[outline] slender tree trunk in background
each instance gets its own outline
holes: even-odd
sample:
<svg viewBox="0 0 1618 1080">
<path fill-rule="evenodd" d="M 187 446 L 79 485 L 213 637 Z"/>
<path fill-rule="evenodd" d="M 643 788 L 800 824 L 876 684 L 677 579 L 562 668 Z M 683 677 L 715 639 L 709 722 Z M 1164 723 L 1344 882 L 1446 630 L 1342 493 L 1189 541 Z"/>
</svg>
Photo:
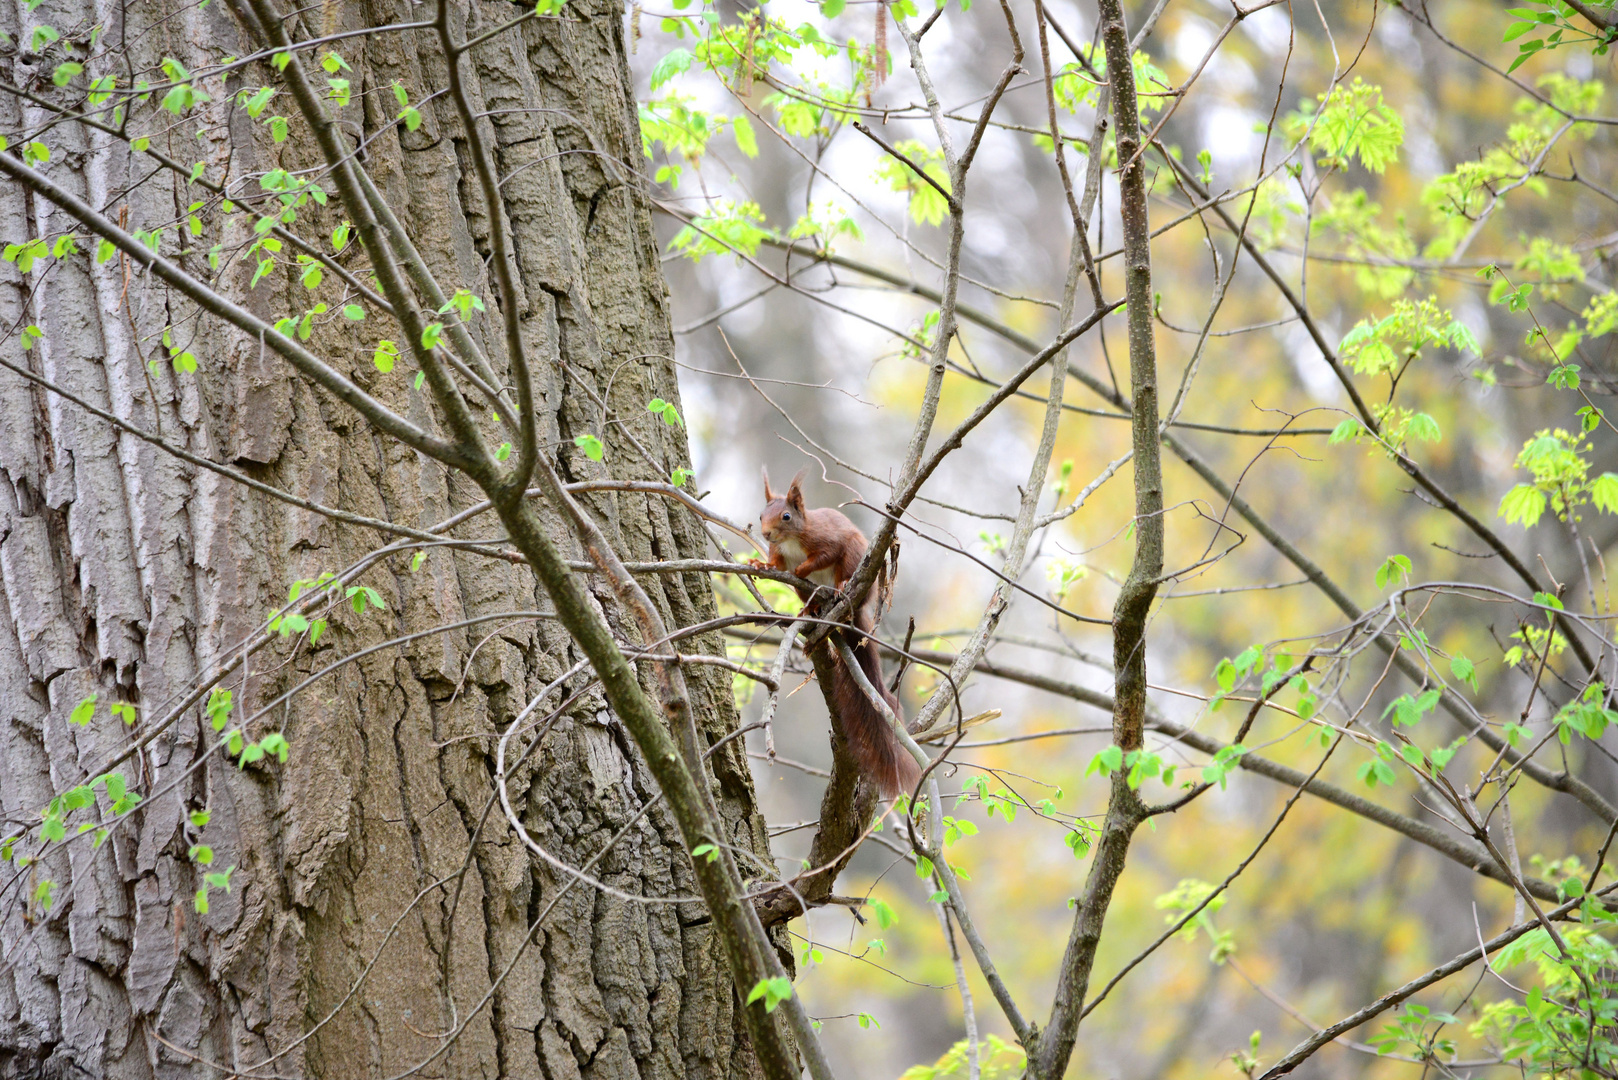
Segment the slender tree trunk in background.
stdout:
<svg viewBox="0 0 1618 1080">
<path fill-rule="evenodd" d="M 244 1068 L 280 1052 L 265 1074 L 330 1078 L 397 1075 L 441 1049 L 443 1032 L 466 1030 L 422 1075 L 527 1077 L 744 1076 L 754 1072 L 729 976 L 700 904 L 639 904 L 576 886 L 560 900 L 487 1005 L 468 1021 L 568 877 L 534 863 L 490 802 L 495 738 L 538 690 L 582 658 L 555 623 L 533 619 L 486 623 L 384 648 L 315 684 L 267 721 L 292 744 L 287 764 L 238 766 L 220 754 L 184 776 L 217 736 L 196 708 L 121 767 L 137 792 L 181 785 L 148 803 L 102 845 L 67 844 L 7 887 L 0 933 L 0 1077 L 212 1075 L 200 1062 Z M 13 375 L 0 372 L 0 802 L 10 822 L 35 822 L 45 803 L 129 742 L 104 704 L 126 700 L 155 716 L 253 632 L 295 581 L 352 565 L 382 540 L 257 495 L 129 437 Z M 496 154 L 524 295 L 517 297 L 542 390 L 541 439 L 568 478 L 660 479 L 687 461 L 684 434 L 646 413 L 649 398 L 677 399 L 666 291 L 639 179 L 642 153 L 623 48 L 621 8 L 608 0 L 570 0 L 564 20 L 536 20 L 473 51 L 462 68 Z M 0 319 L 38 325 L 45 337 L 27 353 L 6 341 L 7 357 L 139 426 L 312 500 L 423 529 L 482 499 L 469 481 L 387 439 L 237 334 L 175 310 L 118 256 L 102 265 L 63 260 L 43 275 L 0 266 Z M 378 564 L 361 578 L 387 601 L 385 612 L 340 610 L 315 649 L 265 648 L 225 683 L 244 717 L 333 660 L 391 638 L 486 614 L 549 607 L 529 570 L 440 547 L 412 573 L 409 552 Z M 537 842 L 578 867 L 630 821 L 657 790 L 619 723 L 594 690 L 572 704 L 510 780 L 514 806 Z M 423 104 L 419 130 L 387 129 L 363 147 L 365 164 L 439 279 L 487 297 L 488 219 L 453 111 L 443 98 Z M 253 49 L 223 3 L 47 3 L 30 13 L 13 4 L 0 21 L 15 42 L 37 23 L 127 46 L 138 67 L 172 56 L 189 65 Z M 95 205 L 139 223 L 174 219 L 201 193 L 132 160 L 123 145 L 66 125 L 46 174 Z M 277 146 L 234 105 L 235 83 L 205 86 L 215 100 L 171 129 L 172 155 L 229 178 L 316 163 L 297 136 Z M 393 118 L 395 81 L 417 102 L 445 82 L 442 55 L 430 30 L 342 41 L 368 139 Z M 692 870 L 672 818 L 660 803 L 596 868 L 615 889 L 648 896 L 693 895 Z M 626 560 L 700 556 L 702 528 L 660 498 L 596 495 L 593 505 Z M 314 335 L 369 392 L 422 425 L 432 422 L 407 372 L 377 373 L 365 325 L 334 319 Z M 715 797 L 735 845 L 769 858 L 741 740 L 714 753 Z M 324 2 L 292 17 L 298 38 L 431 17 L 427 5 Z M 229 293 L 265 318 L 303 311 L 311 302 L 294 275 L 278 271 L 250 291 L 251 264 L 226 275 Z M 688 669 L 699 728 L 711 744 L 736 727 L 728 672 Z M 0 221 L 7 241 L 71 228 L 50 204 L 0 182 Z M 701 621 L 713 605 L 704 577 L 657 576 L 645 583 L 670 625 Z M 212 846 L 215 869 L 235 865 L 232 888 L 195 913 L 194 843 Z M 522 13 L 513 4 L 477 3 L 454 13 L 466 37 Z M 169 325 L 174 344 L 196 355 L 198 371 L 177 376 L 159 337 Z M 48 913 L 15 902 L 45 877 L 61 882 Z M 88 727 L 67 720 L 89 693 L 104 703 Z M 602 465 L 572 445 L 586 431 L 607 443 Z M 456 535 L 492 539 L 500 528 L 490 513 Z M 0 123 L 16 128 L 30 106 L 4 98 Z M 212 818 L 199 830 L 187 815 L 206 806 Z M 269 111 L 296 114 L 284 94 Z"/>
</svg>

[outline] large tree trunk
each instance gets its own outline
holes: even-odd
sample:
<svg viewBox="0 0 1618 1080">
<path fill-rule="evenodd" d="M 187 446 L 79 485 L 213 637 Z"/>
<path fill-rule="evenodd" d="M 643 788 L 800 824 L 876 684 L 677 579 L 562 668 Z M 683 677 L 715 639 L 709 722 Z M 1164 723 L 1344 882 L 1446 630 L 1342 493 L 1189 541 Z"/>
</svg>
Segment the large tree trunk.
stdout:
<svg viewBox="0 0 1618 1080">
<path fill-rule="evenodd" d="M 383 648 L 325 677 L 254 727 L 285 732 L 292 756 L 243 768 L 218 753 L 190 771 L 219 736 L 195 707 L 120 768 L 147 801 L 100 846 L 71 842 L 0 887 L 0 1077 L 210 1075 L 207 1062 L 282 1076 L 393 1077 L 454 1042 L 423 1076 L 741 1076 L 753 1072 L 730 979 L 700 903 L 641 904 L 575 885 L 529 938 L 528 928 L 568 879 L 531 858 L 491 801 L 496 737 L 540 688 L 581 658 L 554 622 L 530 619 L 485 623 Z M 350 566 L 385 539 L 270 500 L 116 431 L 54 394 L 0 372 L 0 796 L 10 832 L 131 742 L 106 703 L 137 703 L 141 730 L 250 638 L 294 581 Z M 666 295 L 639 176 L 641 148 L 624 56 L 621 8 L 608 0 L 569 0 L 564 20 L 535 20 L 475 51 L 463 68 L 494 145 L 517 253 L 530 355 L 541 357 L 543 440 L 569 477 L 659 478 L 687 460 L 683 434 L 646 413 L 648 398 L 677 399 Z M 481 499 L 473 484 L 380 435 L 238 334 L 169 307 L 151 282 L 117 257 L 101 266 L 66 259 L 26 276 L 0 267 L 0 320 L 38 325 L 44 338 L 28 352 L 0 343 L 12 358 L 109 412 L 306 498 L 424 529 Z M 386 612 L 339 610 L 316 647 L 270 646 L 228 679 L 240 721 L 331 661 L 395 637 L 482 615 L 548 607 L 528 568 L 439 547 L 412 573 L 410 551 L 377 564 L 361 578 L 385 598 Z M 567 708 L 509 784 L 515 808 L 537 842 L 579 867 L 630 821 L 657 790 L 619 723 L 592 689 Z M 452 108 L 440 97 L 417 132 L 386 131 L 364 148 L 366 164 L 440 279 L 487 296 L 487 218 Z M 0 19 L 14 42 L 36 23 L 128 45 L 138 68 L 172 55 L 191 65 L 254 49 L 223 3 L 47 3 L 31 14 L 15 4 Z M 123 144 L 63 127 L 47 173 L 91 202 L 138 225 L 172 219 L 200 194 L 167 174 L 149 180 Z M 170 133 L 173 155 L 234 179 L 316 161 L 297 136 L 275 146 L 230 101 L 247 75 Z M 417 101 L 445 82 L 442 57 L 429 31 L 344 40 L 370 136 L 393 116 L 395 80 Z M 615 889 L 649 897 L 694 894 L 691 868 L 672 818 L 658 805 L 596 869 Z M 700 524 L 659 500 L 625 494 L 592 503 L 629 560 L 697 556 L 705 544 Z M 396 410 L 430 423 L 407 372 L 371 369 L 373 334 L 339 319 L 315 332 L 326 353 Z M 715 797 L 736 845 L 769 856 L 741 743 L 714 754 Z M 430 5 L 325 2 L 293 19 L 298 38 L 421 18 Z M 308 307 L 310 295 L 284 270 L 249 291 L 250 266 L 226 275 L 230 293 L 272 319 Z M 69 228 L 50 204 L 0 183 L 0 218 L 7 242 Z M 699 726 L 711 744 L 736 725 L 727 675 L 706 667 L 690 673 Z M 705 579 L 664 576 L 647 582 L 670 624 L 698 621 L 713 607 Z M 194 843 L 206 843 L 235 877 L 197 914 Z M 513 4 L 480 3 L 456 13 L 469 35 L 521 13 Z M 158 337 L 169 322 L 201 368 L 177 375 Z M 604 467 L 575 451 L 572 437 L 588 430 L 606 439 Z M 68 723 L 72 709 L 92 691 L 102 703 L 88 727 Z M 42 119 L 5 95 L 0 127 Z M 487 513 L 456 535 L 495 538 L 499 522 Z M 28 900 L 43 879 L 60 882 L 48 910 Z M 30 76 L 14 51 L 0 59 L 19 86 Z M 198 830 L 187 814 L 205 807 L 212 819 Z"/>
</svg>

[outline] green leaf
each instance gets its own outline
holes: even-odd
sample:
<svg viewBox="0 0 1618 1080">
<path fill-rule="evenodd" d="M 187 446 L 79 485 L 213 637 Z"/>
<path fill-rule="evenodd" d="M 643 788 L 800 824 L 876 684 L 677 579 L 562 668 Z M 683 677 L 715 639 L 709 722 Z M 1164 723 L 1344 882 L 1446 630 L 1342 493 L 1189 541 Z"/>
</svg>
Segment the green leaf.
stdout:
<svg viewBox="0 0 1618 1080">
<path fill-rule="evenodd" d="M 179 116 L 198 105 L 205 103 L 211 100 L 209 95 L 187 83 L 182 83 L 173 87 L 166 93 L 162 102 L 162 107 L 176 116 Z"/>
<path fill-rule="evenodd" d="M 1411 417 L 1406 431 L 1409 438 L 1430 442 L 1437 442 L 1441 440 L 1441 431 L 1435 419 L 1427 413 L 1417 412 Z"/>
<path fill-rule="evenodd" d="M 127 782 L 124 775 L 120 772 L 105 774 L 97 780 L 103 784 L 108 797 L 116 802 L 124 799 L 127 793 Z"/>
<path fill-rule="evenodd" d="M 1434 771 L 1442 771 L 1453 758 L 1460 745 L 1464 743 L 1464 738 L 1457 740 L 1448 746 L 1435 748 L 1430 752 L 1429 757 Z"/>
<path fill-rule="evenodd" d="M 1358 778 L 1369 787 L 1375 788 L 1379 783 L 1386 786 L 1391 786 L 1397 781 L 1397 775 L 1389 764 L 1379 759 L 1374 759 L 1361 765 L 1357 773 Z"/>
<path fill-rule="evenodd" d="M 232 708 L 233 692 L 215 687 L 211 692 L 205 708 L 212 728 L 216 732 L 221 731 L 227 726 Z"/>
<path fill-rule="evenodd" d="M 660 398 L 655 398 L 647 403 L 648 412 L 661 416 L 665 423 L 671 426 L 684 427 L 683 421 L 676 406 L 672 403 Z"/>
<path fill-rule="evenodd" d="M 469 319 L 473 310 L 481 312 L 486 310 L 483 301 L 474 293 L 464 288 L 457 288 L 452 296 L 438 309 L 438 313 L 458 312 L 463 321 Z"/>
<path fill-rule="evenodd" d="M 739 150 L 748 158 L 757 158 L 758 150 L 755 132 L 749 119 L 744 115 L 738 115 L 731 120 L 732 133 Z M 831 0 L 840 6 L 843 0 Z"/>
<path fill-rule="evenodd" d="M 694 58 L 689 50 L 682 48 L 676 48 L 663 56 L 653 68 L 650 78 L 650 89 L 655 91 L 673 78 L 689 69 Z"/>
<path fill-rule="evenodd" d="M 1502 499 L 1498 512 L 1509 523 L 1519 522 L 1531 528 L 1540 519 L 1547 505 L 1547 496 L 1533 485 L 1527 484 L 1517 484 Z"/>
<path fill-rule="evenodd" d="M 305 616 L 295 612 L 285 614 L 279 619 L 276 628 L 283 638 L 296 634 L 300 634 L 309 628 L 309 619 Z"/>
<path fill-rule="evenodd" d="M 7 244 L 0 253 L 0 258 L 7 262 L 14 262 L 22 273 L 30 272 L 36 260 L 46 257 L 48 246 L 43 239 L 32 239 L 19 244 Z"/>
<path fill-rule="evenodd" d="M 584 434 L 575 437 L 574 444 L 581 449 L 590 460 L 601 462 L 604 456 L 604 448 L 600 439 L 592 434 Z"/>
<path fill-rule="evenodd" d="M 879 928 L 885 930 L 895 925 L 898 920 L 898 915 L 891 905 L 879 899 L 869 898 L 868 904 L 877 921 Z"/>
<path fill-rule="evenodd" d="M 379 341 L 373 354 L 373 364 L 379 372 L 390 373 L 393 369 L 398 356 L 398 350 L 396 344 L 390 340 L 384 339 Z"/>
<path fill-rule="evenodd" d="M 1328 439 L 1329 445 L 1335 445 L 1358 438 L 1363 429 L 1359 419 L 1349 418 L 1342 421 L 1334 428 Z"/>
<path fill-rule="evenodd" d="M 792 996 L 793 990 L 791 980 L 784 975 L 760 980 L 753 988 L 746 999 L 746 1004 L 750 1005 L 756 1001 L 763 1000 L 767 1012 L 772 1013 L 779 1004 Z"/>
<path fill-rule="evenodd" d="M 1222 790 L 1225 789 L 1229 772 L 1236 767 L 1241 757 L 1250 751 L 1248 746 L 1238 744 L 1223 747 L 1215 754 L 1212 760 L 1201 772 L 1204 783 L 1218 783 Z"/>
<path fill-rule="evenodd" d="M 88 99 L 91 106 L 98 107 L 108 100 L 116 88 L 116 78 L 112 76 L 103 76 L 90 81 Z M 121 124 L 121 109 L 115 110 L 114 125 Z"/>
<path fill-rule="evenodd" d="M 670 242 L 669 249 L 697 260 L 708 254 L 734 253 L 751 256 L 756 253 L 760 244 L 775 233 L 762 225 L 766 218 L 763 211 L 756 203 L 723 197 L 713 201 L 709 212 L 699 217 L 693 225 L 682 229 Z"/>
<path fill-rule="evenodd" d="M 245 109 L 251 119 L 257 120 L 270 100 L 274 97 L 276 91 L 274 87 L 265 86 L 260 88 L 245 101 Z"/>
<path fill-rule="evenodd" d="M 1458 654 L 1451 659 L 1450 664 L 1451 671 L 1454 677 L 1470 685 L 1475 694 L 1478 690 L 1478 681 L 1475 666 L 1471 660 L 1465 656 Z"/>
<path fill-rule="evenodd" d="M 1390 580 L 1396 580 L 1396 575 L 1401 573 L 1407 575 L 1412 571 L 1412 564 L 1409 558 L 1401 554 L 1397 554 L 1388 557 L 1379 567 L 1374 576 L 1376 585 L 1379 590 L 1383 589 Z"/>
<path fill-rule="evenodd" d="M 262 738 L 258 744 L 261 751 L 265 754 L 275 756 L 278 761 L 283 764 L 287 761 L 290 749 L 290 744 L 280 732 L 271 732 Z"/>
<path fill-rule="evenodd" d="M 424 327 L 421 336 L 421 343 L 424 348 L 430 350 L 437 346 L 443 338 L 443 323 L 434 321 Z"/>
<path fill-rule="evenodd" d="M 1098 772 L 1104 777 L 1110 776 L 1114 772 L 1123 767 L 1124 751 L 1116 745 L 1110 745 L 1095 755 L 1086 771 L 1085 775 L 1089 776 Z"/>
<path fill-rule="evenodd" d="M 80 701 L 72 711 L 69 717 L 69 723 L 78 726 L 87 726 L 92 720 L 98 698 L 98 693 L 91 693 Z"/>
<path fill-rule="evenodd" d="M 1592 503 L 1603 512 L 1611 514 L 1618 514 L 1618 475 L 1606 471 L 1590 483 L 1589 494 Z"/>
<path fill-rule="evenodd" d="M 1560 389 L 1577 389 L 1580 385 L 1580 365 L 1574 364 L 1564 364 L 1553 369 L 1547 379 L 1547 384 Z"/>
<path fill-rule="evenodd" d="M 374 588 L 367 586 L 355 586 L 349 588 L 345 594 L 356 614 L 363 614 L 368 604 L 382 610 L 386 610 L 386 606 L 381 596 Z"/>
</svg>

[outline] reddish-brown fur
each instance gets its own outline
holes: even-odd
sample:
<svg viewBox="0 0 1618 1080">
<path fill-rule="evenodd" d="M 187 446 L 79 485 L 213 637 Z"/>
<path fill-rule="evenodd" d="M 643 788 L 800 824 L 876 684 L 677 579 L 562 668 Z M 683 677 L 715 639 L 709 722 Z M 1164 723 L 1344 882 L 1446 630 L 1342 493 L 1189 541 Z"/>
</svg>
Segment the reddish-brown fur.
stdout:
<svg viewBox="0 0 1618 1080">
<path fill-rule="evenodd" d="M 769 566 L 842 591 L 866 552 L 868 540 L 846 515 L 833 508 L 806 508 L 801 490 L 802 472 L 795 476 L 784 495 L 771 490 L 767 471 L 764 475 L 765 508 L 760 516 L 761 529 L 769 545 Z M 918 764 L 899 742 L 890 725 L 838 659 L 834 667 L 834 694 L 848 747 L 863 773 L 876 782 L 884 798 L 912 792 L 920 774 Z M 850 620 L 863 634 L 849 644 L 870 684 L 881 694 L 896 717 L 902 717 L 900 702 L 886 688 L 877 644 L 870 634 L 876 624 L 877 598 L 874 588 Z M 799 594 L 807 601 L 813 591 L 799 586 Z"/>
</svg>

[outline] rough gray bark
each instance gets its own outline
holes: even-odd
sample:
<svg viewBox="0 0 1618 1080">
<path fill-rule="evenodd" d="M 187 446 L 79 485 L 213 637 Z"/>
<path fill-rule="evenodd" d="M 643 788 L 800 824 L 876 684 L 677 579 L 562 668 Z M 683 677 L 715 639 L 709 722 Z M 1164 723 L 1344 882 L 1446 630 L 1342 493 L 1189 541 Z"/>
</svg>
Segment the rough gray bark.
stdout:
<svg viewBox="0 0 1618 1080">
<path fill-rule="evenodd" d="M 284 1053 L 264 1070 L 282 1076 L 393 1076 L 436 1052 L 523 947 L 529 926 L 567 878 L 533 862 L 489 803 L 494 738 L 533 695 L 581 657 L 553 623 L 529 620 L 472 626 L 382 650 L 320 682 L 255 728 L 286 733 L 290 761 L 242 768 L 217 755 L 93 849 L 83 841 L 58 849 L 0 896 L 0 1075 L 192 1076 L 204 1061 L 238 1069 Z M 9 823 L 36 822 L 44 803 L 127 744 L 128 732 L 102 708 L 86 728 L 66 721 L 85 694 L 134 703 L 153 717 L 249 636 L 295 580 L 345 568 L 379 545 L 379 537 L 258 496 L 110 428 L 54 395 L 0 372 L 0 800 Z M 616 4 L 573 0 L 566 20 L 535 21 L 474 51 L 463 70 L 488 120 L 522 277 L 519 304 L 542 386 L 541 440 L 569 478 L 665 479 L 668 466 L 687 464 L 683 435 L 645 412 L 648 398 L 677 400 L 667 302 L 645 205 L 632 182 L 642 160 Z M 472 484 L 378 434 L 240 335 L 195 319 L 117 257 L 102 266 L 68 259 L 26 277 L 0 266 L 0 321 L 39 325 L 45 337 L 28 353 L 6 342 L 7 357 L 128 421 L 302 497 L 423 529 L 480 500 Z M 644 905 L 574 887 L 545 921 L 493 998 L 424 1076 L 747 1076 L 753 1071 L 728 973 L 699 903 Z M 548 607 L 529 570 L 438 547 L 413 574 L 408 552 L 371 568 L 361 580 L 386 598 L 385 613 L 339 610 L 317 648 L 262 651 L 226 682 L 244 716 L 336 658 L 390 638 L 485 614 Z M 573 703 L 511 780 L 515 806 L 535 839 L 576 867 L 591 858 L 656 792 L 622 727 L 593 690 Z M 440 280 L 487 296 L 487 219 L 452 108 L 435 100 L 418 132 L 387 131 L 366 146 L 366 165 Z M 0 13 L 12 40 L 37 22 L 127 45 L 137 68 L 173 55 L 192 67 L 251 48 L 223 5 L 101 2 Z M 137 162 L 114 140 L 62 126 L 48 172 L 57 182 L 136 225 L 174 219 L 200 192 Z M 231 104 L 235 79 L 169 134 L 174 155 L 233 178 L 314 163 L 297 136 L 273 146 Z M 345 40 L 368 138 L 393 117 L 396 79 L 418 101 L 445 78 L 430 31 Z M 679 832 L 661 805 L 621 840 L 596 871 L 613 887 L 649 897 L 695 892 Z M 592 504 L 626 560 L 701 554 L 700 524 L 653 496 L 595 495 Z M 407 373 L 378 374 L 369 359 L 378 332 L 334 318 L 313 339 L 368 391 L 424 427 L 433 422 Z M 143 794 L 178 780 L 217 737 L 196 708 L 121 768 Z M 736 846 L 769 857 L 740 740 L 714 754 L 715 798 Z M 326 2 L 297 15 L 303 37 L 423 17 L 414 5 Z M 268 318 L 302 310 L 311 297 L 283 270 L 249 291 L 250 266 L 228 275 L 231 295 Z M 736 726 L 727 673 L 688 671 L 697 721 L 710 744 Z M 68 228 L 50 204 L 0 183 L 7 242 Z M 711 614 L 705 578 L 668 576 L 646 582 L 671 625 Z M 231 893 L 213 892 L 207 914 L 193 913 L 196 841 L 236 868 Z M 470 36 L 521 12 L 511 4 L 478 3 L 461 13 Z M 157 339 L 170 324 L 200 370 L 177 376 Z M 61 882 L 48 913 L 22 903 L 40 876 Z M 590 462 L 571 440 L 587 430 L 605 439 L 606 463 Z M 0 125 L 44 119 L 6 95 Z M 486 539 L 500 530 L 489 514 L 456 532 Z M 17 86 L 32 76 L 16 52 L 0 61 Z M 198 831 L 185 816 L 206 806 L 213 817 Z"/>
</svg>

